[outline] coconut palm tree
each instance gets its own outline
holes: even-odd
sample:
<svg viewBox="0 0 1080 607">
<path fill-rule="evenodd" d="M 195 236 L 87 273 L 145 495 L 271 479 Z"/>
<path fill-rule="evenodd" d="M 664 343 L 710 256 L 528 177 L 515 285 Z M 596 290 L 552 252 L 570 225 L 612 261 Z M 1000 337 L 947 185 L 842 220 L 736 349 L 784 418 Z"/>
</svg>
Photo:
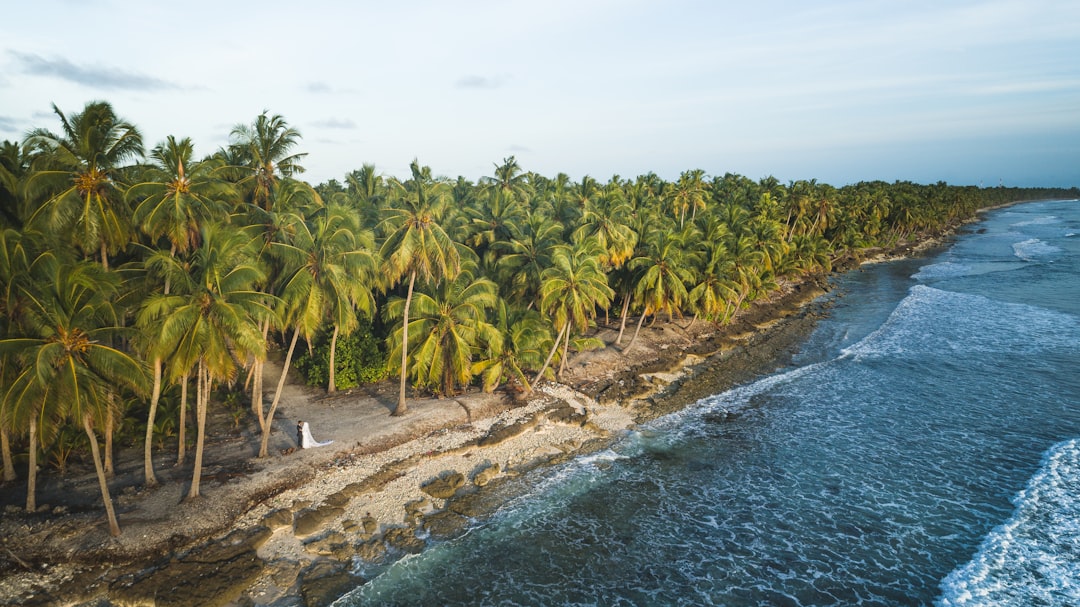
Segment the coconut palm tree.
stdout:
<svg viewBox="0 0 1080 607">
<path fill-rule="evenodd" d="M 385 277 L 390 286 L 399 283 L 404 277 L 408 277 L 407 293 L 402 314 L 401 360 L 399 400 L 392 415 L 401 416 L 407 412 L 405 397 L 409 339 L 408 335 L 410 307 L 417 277 L 426 282 L 435 282 L 445 279 L 452 279 L 461 269 L 460 255 L 454 243 L 440 224 L 447 198 L 446 184 L 431 178 L 430 167 L 421 167 L 415 159 L 410 165 L 412 178 L 405 182 L 391 181 L 395 205 L 388 213 L 383 223 L 384 230 L 388 235 L 381 248 L 380 255 L 385 264 Z"/>
<path fill-rule="evenodd" d="M 531 385 L 535 387 L 543 375 L 559 346 L 563 346 L 563 362 L 567 356 L 571 335 L 574 331 L 584 332 L 595 315 L 597 309 L 609 306 L 614 293 L 607 283 L 607 278 L 600 264 L 601 251 L 598 243 L 590 239 L 578 243 L 573 247 L 562 245 L 556 248 L 552 258 L 552 265 L 543 272 L 541 290 L 541 308 L 555 326 L 560 327 L 554 344 L 544 364 Z"/>
<path fill-rule="evenodd" d="M 495 332 L 482 340 L 483 348 L 481 359 L 474 364 L 473 371 L 482 375 L 484 392 L 490 392 L 507 382 L 520 387 L 527 392 L 531 392 L 531 385 L 525 373 L 525 369 L 538 368 L 543 360 L 544 343 L 551 340 L 549 333 L 544 329 L 542 319 L 537 311 L 511 306 L 501 297 L 495 309 Z"/>
<path fill-rule="evenodd" d="M 29 214 L 26 205 L 24 186 L 30 171 L 30 158 L 25 147 L 15 142 L 5 140 L 0 145 L 0 226 L 21 228 Z"/>
<path fill-rule="evenodd" d="M 20 321 L 24 318 L 27 302 L 23 290 L 27 282 L 32 282 L 29 273 L 31 255 L 23 241 L 30 240 L 21 231 L 9 228 L 0 230 L 0 340 L 20 336 Z M 22 433 L 23 426 L 16 424 L 11 411 L 6 400 L 0 400 L 0 452 L 2 452 L 3 478 L 5 482 L 15 480 L 16 476 L 11 449 L 10 439 L 13 434 L 17 435 Z M 18 367 L 13 354 L 0 354 L 0 386 L 10 386 Z M 36 457 L 36 447 L 31 453 L 31 458 Z"/>
<path fill-rule="evenodd" d="M 201 224 L 222 220 L 227 212 L 226 201 L 236 195 L 229 183 L 219 178 L 216 170 L 220 164 L 212 160 L 196 161 L 193 156 L 194 148 L 190 138 L 176 140 L 171 134 L 165 141 L 157 145 L 150 153 L 151 164 L 143 175 L 143 180 L 129 187 L 126 194 L 127 201 L 138 201 L 131 220 L 154 242 L 163 237 L 170 243 L 170 255 L 186 254 L 198 246 Z"/>
<path fill-rule="evenodd" d="M 502 165 L 495 165 L 495 176 L 480 178 L 480 188 L 482 192 L 490 194 L 496 191 L 500 192 L 504 200 L 527 206 L 533 193 L 533 189 L 529 181 L 529 174 L 523 171 L 513 155 L 504 159 Z"/>
<path fill-rule="evenodd" d="M 307 154 L 292 152 L 302 138 L 300 132 L 289 125 L 281 115 L 269 115 L 265 109 L 250 125 L 236 124 L 231 133 L 233 154 L 236 161 L 241 161 L 245 174 L 239 184 L 249 188 L 252 203 L 268 211 L 272 208 L 280 180 L 302 173 L 306 170 L 300 163 Z"/>
<path fill-rule="evenodd" d="M 497 287 L 490 279 L 474 276 L 475 265 L 469 263 L 452 279 L 446 279 L 415 292 L 409 326 L 409 333 L 414 336 L 411 346 L 413 353 L 410 371 L 416 385 L 429 388 L 442 395 L 452 395 L 458 386 L 467 385 L 472 379 L 474 372 L 473 362 L 479 352 L 482 341 L 495 339 L 498 330 L 486 320 L 486 312 L 498 304 Z M 404 301 L 398 297 L 388 302 L 386 312 L 387 320 L 398 321 L 404 314 Z M 396 330 L 392 336 L 391 359 L 402 348 L 405 330 L 403 325 L 402 330 Z"/>
<path fill-rule="evenodd" d="M 562 244 L 563 226 L 540 213 L 532 213 L 522 223 L 509 225 L 513 236 L 506 242 L 496 242 L 495 246 L 500 253 L 497 265 L 498 274 L 503 278 L 499 283 L 507 286 L 507 295 L 523 305 L 531 309 L 539 304 L 539 292 L 542 281 L 541 277 L 542 271 L 551 265 L 551 258 L 556 246 Z"/>
<path fill-rule="evenodd" d="M 618 268 L 631 258 L 639 236 L 630 225 L 632 209 L 625 201 L 620 189 L 617 193 L 608 193 L 590 198 L 586 203 L 579 227 L 573 232 L 572 239 L 577 240 L 588 238 L 595 238 L 603 250 L 600 262 L 607 268 Z"/>
<path fill-rule="evenodd" d="M 199 247 L 193 251 L 186 281 L 176 284 L 173 293 L 152 295 L 140 313 L 140 326 L 161 328 L 155 340 L 163 351 L 174 352 L 167 368 L 169 379 L 186 385 L 189 374 L 194 371 L 196 378 L 197 432 L 193 478 L 188 497 L 199 497 L 207 412 L 214 383 L 235 378 L 241 360 L 265 358 L 266 343 L 259 325 L 271 313 L 267 302 L 274 299 L 256 288 L 266 277 L 255 261 L 255 252 L 261 241 L 257 231 L 220 224 L 204 225 Z"/>
<path fill-rule="evenodd" d="M 143 156 L 142 136 L 135 126 L 117 117 L 111 105 L 101 101 L 87 103 L 82 112 L 74 114 L 69 118 L 53 104 L 53 109 L 62 123 L 62 134 L 58 135 L 44 129 L 31 130 L 24 143 L 34 155 L 33 170 L 27 182 L 27 189 L 32 198 L 44 200 L 28 220 L 48 232 L 70 232 L 70 239 L 87 255 L 98 254 L 103 267 L 108 268 L 108 257 L 131 241 L 131 231 L 127 225 L 131 214 L 125 207 L 120 180 L 120 172 L 125 163 Z"/>
<path fill-rule="evenodd" d="M 32 433 L 45 421 L 57 421 L 66 417 L 80 424 L 88 435 L 111 534 L 119 535 L 120 531 L 109 493 L 94 426 L 104 420 L 118 390 L 124 388 L 141 392 L 145 387 L 145 370 L 137 361 L 125 353 L 108 345 L 113 335 L 119 331 L 117 315 L 111 304 L 118 290 L 118 279 L 95 264 L 87 262 L 64 263 L 50 252 L 36 257 L 29 270 L 35 281 L 21 288 L 27 301 L 23 325 L 26 336 L 0 340 L 0 350 L 16 354 L 20 368 L 5 395 L 5 400 L 15 411 L 16 417 L 33 416 Z M 28 511 L 33 505 L 33 485 L 28 490 Z"/>
<path fill-rule="evenodd" d="M 633 293 L 643 307 L 642 314 L 634 334 L 624 351 L 628 351 L 634 344 L 646 316 L 666 312 L 670 318 L 675 314 L 679 314 L 688 297 L 686 285 L 693 282 L 692 262 L 692 248 L 688 246 L 686 234 L 678 233 L 663 225 L 658 225 L 646 234 L 644 252 L 630 261 L 630 268 L 640 273 Z"/>
<path fill-rule="evenodd" d="M 350 333 L 357 325 L 357 311 L 369 317 L 374 314 L 375 302 L 371 289 L 377 270 L 377 263 L 372 252 L 374 244 L 371 234 L 360 231 L 354 216 L 341 207 L 316 207 L 311 217 L 305 217 L 298 212 L 288 213 L 285 222 L 287 229 L 280 233 L 281 239 L 270 243 L 270 252 L 280 263 L 278 298 L 280 305 L 278 317 L 282 330 L 292 329 L 292 335 L 272 402 L 263 423 L 259 457 L 266 457 L 273 417 L 280 399 L 298 339 L 301 335 L 310 343 L 315 333 L 327 319 L 335 326 L 331 343 L 330 382 L 333 387 L 336 343 L 339 332 Z"/>
</svg>

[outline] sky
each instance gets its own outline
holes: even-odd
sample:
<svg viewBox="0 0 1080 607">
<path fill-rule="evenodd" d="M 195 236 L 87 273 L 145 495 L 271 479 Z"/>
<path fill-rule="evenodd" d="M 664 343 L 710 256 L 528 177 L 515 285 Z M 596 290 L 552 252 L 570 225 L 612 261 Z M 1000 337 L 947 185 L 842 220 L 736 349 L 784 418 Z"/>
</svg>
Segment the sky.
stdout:
<svg viewBox="0 0 1080 607">
<path fill-rule="evenodd" d="M 4 0 L 0 10 L 0 139 L 20 141 L 32 127 L 60 131 L 53 104 L 69 116 L 96 99 L 110 102 L 119 116 L 139 127 L 148 149 L 171 135 L 191 138 L 200 157 L 227 145 L 234 125 L 251 123 L 262 111 L 283 116 L 302 136 L 304 179 L 314 184 L 337 179 L 369 162 L 387 176 L 407 177 L 413 158 L 437 175 L 478 180 L 513 155 L 523 169 L 547 175 L 631 178 L 650 172 L 672 181 L 684 170 L 703 169 L 709 176 L 737 173 L 756 180 L 770 175 L 784 182 L 807 178 L 838 186 L 870 179 L 991 186 L 1080 186 L 1080 3 L 1075 0 L 813 0 L 551 0 L 247 1 Z"/>
</svg>

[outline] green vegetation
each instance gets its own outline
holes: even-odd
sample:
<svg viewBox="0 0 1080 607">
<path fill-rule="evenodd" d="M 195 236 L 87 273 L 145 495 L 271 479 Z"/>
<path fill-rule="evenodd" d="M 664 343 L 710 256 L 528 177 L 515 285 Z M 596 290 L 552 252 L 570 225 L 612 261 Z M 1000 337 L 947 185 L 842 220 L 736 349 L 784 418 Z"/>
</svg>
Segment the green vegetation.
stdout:
<svg viewBox="0 0 1080 607">
<path fill-rule="evenodd" d="M 119 117 L 108 103 L 94 101 L 70 116 L 54 108 L 63 130 L 34 129 L 22 142 L 0 143 L 0 438 L 5 482 L 27 477 L 27 510 L 34 511 L 37 462 L 51 462 L 61 473 L 71 460 L 93 458 L 112 532 L 120 533 L 105 480 L 112 471 L 113 437 L 127 444 L 144 433 L 145 483 L 155 484 L 151 454 L 175 444 L 178 463 L 186 460 L 189 391 L 195 390 L 194 469 L 189 497 L 198 497 L 207 415 L 213 410 L 261 429 L 260 455 L 266 456 L 271 421 L 292 359 L 309 380 L 333 391 L 396 375 L 401 387 L 395 416 L 406 413 L 407 385 L 420 392 L 449 396 L 465 388 L 528 390 L 541 378 L 559 375 L 573 350 L 631 346 L 644 320 L 657 317 L 726 324 L 740 308 L 789 281 L 829 270 L 834 261 L 869 248 L 898 246 L 957 224 L 982 207 L 1016 200 L 1078 196 L 1077 191 L 867 182 L 837 188 L 811 180 L 787 183 L 690 169 L 669 182 L 651 173 L 631 179 L 551 178 L 522 170 L 513 156 L 494 166 L 492 177 L 444 179 L 414 160 L 407 180 L 383 176 L 369 163 L 337 180 L 313 186 L 296 178 L 303 172 L 300 134 L 280 116 L 263 114 L 231 131 L 231 144 L 200 158 L 191 139 L 171 136 L 147 152 L 138 128 Z M 264 412 L 263 363 L 278 351 L 284 366 L 269 409 Z M 614 345 L 595 337 L 598 322 L 620 325 Z M 622 344 L 628 321 L 636 327 L 627 345 Z"/>
</svg>

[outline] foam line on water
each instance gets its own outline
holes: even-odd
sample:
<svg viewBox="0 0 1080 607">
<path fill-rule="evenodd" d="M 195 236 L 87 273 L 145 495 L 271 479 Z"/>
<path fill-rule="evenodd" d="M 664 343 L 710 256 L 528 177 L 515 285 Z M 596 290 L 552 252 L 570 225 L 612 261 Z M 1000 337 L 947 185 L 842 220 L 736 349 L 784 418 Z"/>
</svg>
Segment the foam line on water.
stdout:
<svg viewBox="0 0 1080 607">
<path fill-rule="evenodd" d="M 1076 550 L 1080 543 L 1080 438 L 1056 444 L 1044 455 L 1039 470 L 1014 500 L 1015 511 L 1007 521 L 990 532 L 971 561 L 949 574 L 942 583 L 942 593 L 937 602 L 938 607 L 998 607 L 1040 605 L 1065 607 L 1080 604 L 1080 570 Z"/>
</svg>

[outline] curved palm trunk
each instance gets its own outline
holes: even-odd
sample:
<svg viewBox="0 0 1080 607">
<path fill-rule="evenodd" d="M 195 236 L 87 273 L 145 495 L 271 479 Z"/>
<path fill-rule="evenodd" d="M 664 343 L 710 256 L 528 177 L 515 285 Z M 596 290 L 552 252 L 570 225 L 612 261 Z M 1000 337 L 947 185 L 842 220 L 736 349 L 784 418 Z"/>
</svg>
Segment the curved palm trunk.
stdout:
<svg viewBox="0 0 1080 607">
<path fill-rule="evenodd" d="M 89 439 L 92 454 L 98 479 L 103 501 L 105 506 L 111 536 L 115 537 L 121 535 L 121 530 L 118 523 L 111 499 L 106 479 L 106 473 L 103 467 L 100 455 L 96 436 L 92 428 L 90 415 L 83 416 L 83 427 Z"/>
<path fill-rule="evenodd" d="M 335 323 L 330 346 L 329 371 L 329 377 L 327 390 L 327 394 L 336 392 L 336 346 L 339 333 L 339 326 Z"/>
<path fill-rule="evenodd" d="M 397 405 L 391 416 L 402 416 L 407 412 L 406 399 L 405 401 L 406 389 L 407 353 L 408 349 L 408 330 L 409 312 L 416 275 L 415 269 L 411 274 L 405 305 L 403 317 L 402 350 L 400 385 L 399 400 Z"/>
<path fill-rule="evenodd" d="M 176 464 L 178 467 L 184 463 L 186 452 L 186 420 L 188 393 L 189 373 L 185 373 L 182 377 L 181 384 L 181 402 L 179 414 L 178 449 L 178 454 Z"/>
<path fill-rule="evenodd" d="M 162 375 L 162 362 L 160 357 L 155 357 L 153 364 L 154 382 L 149 407 L 144 446 L 144 483 L 148 488 L 157 485 L 157 480 L 154 473 L 152 459 L 152 445 L 156 412 L 160 399 Z"/>
<path fill-rule="evenodd" d="M 3 476 L 3 482 L 15 481 L 16 477 L 11 450 L 9 433 L 6 429 L 0 428 L 0 452 L 2 452 L 2 458 L 4 471 Z"/>
<path fill-rule="evenodd" d="M 205 438 L 206 415 L 208 406 L 209 390 L 209 380 L 204 361 L 200 360 L 197 369 L 196 405 L 197 411 L 197 437 L 196 441 L 194 469 L 191 487 L 187 497 L 192 498 L 199 497 L 200 491 L 201 471 Z"/>
<path fill-rule="evenodd" d="M 693 327 L 693 326 L 696 322 L 698 320 L 699 316 L 696 312 L 687 326 L 683 327 L 680 328 L 685 331 L 689 331 L 689 329 Z"/>
<path fill-rule="evenodd" d="M 619 332 L 614 344 L 615 346 L 621 345 L 621 341 L 624 334 L 629 308 L 632 298 L 632 293 L 628 293 L 624 301 L 621 317 Z"/>
<path fill-rule="evenodd" d="M 535 389 L 548 367 L 562 340 L 563 333 L 569 329 L 569 319 L 560 331 L 556 339 L 553 347 L 549 353 L 541 369 L 538 373 L 531 386 L 531 389 Z"/>
<path fill-rule="evenodd" d="M 643 323 L 647 315 L 647 310 L 643 310 L 643 312 L 638 322 L 633 336 L 627 346 L 623 349 L 623 353 L 627 352 L 634 344 L 637 338 Z"/>
<path fill-rule="evenodd" d="M 36 485 L 38 441 L 37 432 L 37 423 L 36 418 L 32 418 L 29 424 L 29 453 L 27 490 L 26 511 L 32 514 L 36 509 Z"/>
<path fill-rule="evenodd" d="M 264 430 L 263 399 L 264 361 L 256 359 L 252 367 L 252 373 L 254 373 L 251 400 L 252 410 L 256 417 L 260 426 L 260 430 Z M 269 332 L 269 320 L 265 320 L 262 326 L 263 342 L 267 340 Z"/>
<path fill-rule="evenodd" d="M 105 444 L 104 449 L 104 473 L 110 478 L 114 476 L 113 449 L 113 438 L 115 423 L 115 410 L 112 406 L 112 397 L 110 396 L 108 400 L 110 405 L 106 417 L 104 433 Z"/>
<path fill-rule="evenodd" d="M 559 370 L 556 377 L 560 381 L 565 370 L 568 358 L 568 350 L 570 338 L 569 323 L 568 321 L 568 329 L 564 338 L 563 353 L 560 363 Z"/>
<path fill-rule="evenodd" d="M 290 366 L 295 347 L 300 333 L 297 327 L 294 331 L 278 382 L 274 397 L 265 419 L 262 424 L 262 435 L 260 449 L 258 457 L 263 458 L 268 456 L 268 444 L 272 426 L 273 417 L 279 402 Z"/>
</svg>

